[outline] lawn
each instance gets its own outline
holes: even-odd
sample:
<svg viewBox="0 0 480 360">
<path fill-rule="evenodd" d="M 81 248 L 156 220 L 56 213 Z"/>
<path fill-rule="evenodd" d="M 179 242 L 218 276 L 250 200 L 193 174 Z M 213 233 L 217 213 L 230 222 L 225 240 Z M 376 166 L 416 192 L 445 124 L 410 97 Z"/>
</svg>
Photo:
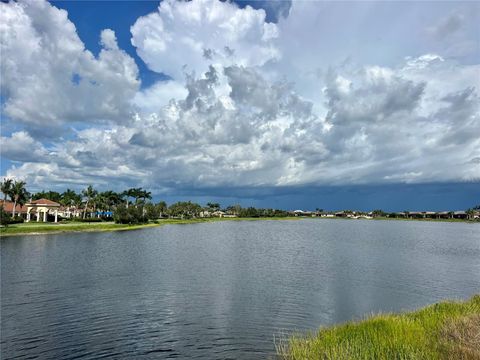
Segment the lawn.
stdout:
<svg viewBox="0 0 480 360">
<path fill-rule="evenodd" d="M 170 224 L 186 224 L 221 221 L 241 221 L 264 220 L 274 220 L 297 219 L 299 218 L 198 218 L 194 219 L 163 219 L 150 222 L 147 224 L 134 225 L 122 224 L 117 224 L 113 222 L 74 222 L 50 223 L 34 222 L 15 224 L 0 228 L 0 235 L 6 236 L 13 235 L 20 235 L 67 232 L 88 232 L 111 231 L 119 231 L 134 230 L 148 227 L 152 227 Z"/>
</svg>

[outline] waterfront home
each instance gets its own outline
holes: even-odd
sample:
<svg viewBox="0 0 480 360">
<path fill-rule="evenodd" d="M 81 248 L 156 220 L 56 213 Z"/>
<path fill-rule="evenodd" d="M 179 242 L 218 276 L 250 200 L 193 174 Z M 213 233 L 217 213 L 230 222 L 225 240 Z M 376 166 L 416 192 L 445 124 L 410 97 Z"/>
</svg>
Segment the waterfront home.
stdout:
<svg viewBox="0 0 480 360">
<path fill-rule="evenodd" d="M 310 211 L 298 210 L 294 210 L 293 212 L 289 212 L 292 214 L 297 217 L 300 216 L 304 217 L 309 216 L 315 216 L 315 213 Z"/>
<path fill-rule="evenodd" d="M 426 215 L 422 212 L 414 211 L 410 212 L 408 214 L 409 219 L 410 218 L 424 218 L 425 216 Z"/>
<path fill-rule="evenodd" d="M 211 213 L 207 210 L 204 210 L 199 213 L 199 217 L 204 218 L 206 218 L 211 217 Z"/>
<path fill-rule="evenodd" d="M 468 218 L 468 214 L 464 211 L 454 211 L 453 214 L 453 218 L 458 219 L 466 219 Z"/>
<path fill-rule="evenodd" d="M 26 219 L 27 215 L 27 207 L 24 205 L 17 204 L 15 208 L 15 215 L 23 218 Z M 6 213 L 11 214 L 13 213 L 14 202 L 10 201 L 8 201 L 0 200 L 0 204 L 3 208 Z"/>
<path fill-rule="evenodd" d="M 49 217 L 49 216 L 53 218 L 55 223 L 58 222 L 58 212 L 60 208 L 60 204 L 50 200 L 42 198 L 43 199 L 34 200 L 24 205 L 27 207 L 26 221 L 28 222 L 31 221 L 32 214 L 36 216 L 36 221 L 39 222 L 41 218 L 43 222 L 47 222 Z"/>
<path fill-rule="evenodd" d="M 448 211 L 440 211 L 442 212 L 437 212 L 436 214 L 436 218 L 439 219 L 448 219 L 452 217 L 452 213 Z"/>
<path fill-rule="evenodd" d="M 82 216 L 82 210 L 76 207 L 72 206 L 67 207 L 63 206 L 61 206 L 58 210 L 58 217 L 67 219 L 72 218 L 77 218 Z"/>
<path fill-rule="evenodd" d="M 336 216 L 332 213 L 323 213 L 319 216 L 329 218 L 333 218 Z"/>
<path fill-rule="evenodd" d="M 221 217 L 219 218 L 225 217 L 226 213 L 225 215 L 225 212 L 218 210 L 213 212 L 212 211 L 211 216 L 217 217 Z"/>
</svg>

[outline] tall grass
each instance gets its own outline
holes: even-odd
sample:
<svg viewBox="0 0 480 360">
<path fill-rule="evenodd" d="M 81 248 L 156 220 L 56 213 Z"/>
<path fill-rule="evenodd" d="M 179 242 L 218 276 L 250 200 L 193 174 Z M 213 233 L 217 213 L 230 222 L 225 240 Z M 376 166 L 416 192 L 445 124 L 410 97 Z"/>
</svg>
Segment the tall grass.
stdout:
<svg viewBox="0 0 480 360">
<path fill-rule="evenodd" d="M 476 295 L 467 302 L 442 302 L 413 312 L 401 314 L 383 314 L 374 316 L 359 322 L 352 322 L 321 329 L 316 334 L 302 335 L 295 335 L 276 344 L 277 353 L 281 359 L 358 360 L 376 359 L 381 360 L 453 359 L 464 360 L 480 360 L 480 295 Z"/>
</svg>

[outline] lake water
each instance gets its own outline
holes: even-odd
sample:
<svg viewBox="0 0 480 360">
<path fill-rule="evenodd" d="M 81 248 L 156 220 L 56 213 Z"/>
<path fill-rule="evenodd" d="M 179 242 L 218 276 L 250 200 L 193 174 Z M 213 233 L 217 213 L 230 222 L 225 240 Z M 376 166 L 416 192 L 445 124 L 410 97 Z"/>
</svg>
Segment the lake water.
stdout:
<svg viewBox="0 0 480 360">
<path fill-rule="evenodd" d="M 218 359 L 258 359 L 271 357 L 274 352 L 274 336 L 294 331 L 315 330 L 320 326 L 359 318 L 372 312 L 409 310 L 446 298 L 465 299 L 480 291 L 480 225 L 463 223 L 307 219 L 296 221 L 238 221 L 168 226 L 127 232 L 68 234 L 3 238 L 1 244 L 1 359 L 88 359 L 111 358 L 159 359 L 176 358 Z"/>
</svg>

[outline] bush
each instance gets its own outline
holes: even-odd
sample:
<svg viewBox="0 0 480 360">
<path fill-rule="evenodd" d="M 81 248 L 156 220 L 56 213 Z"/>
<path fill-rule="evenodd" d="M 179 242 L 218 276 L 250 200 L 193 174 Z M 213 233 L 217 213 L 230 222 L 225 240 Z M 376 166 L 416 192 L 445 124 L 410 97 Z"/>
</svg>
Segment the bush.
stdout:
<svg viewBox="0 0 480 360">
<path fill-rule="evenodd" d="M 14 224 L 23 223 L 24 221 L 24 219 L 23 218 L 19 216 L 15 216 L 15 218 L 10 218 L 10 224 Z"/>
<path fill-rule="evenodd" d="M 23 223 L 24 221 L 24 219 L 18 215 L 13 218 L 12 218 L 10 214 L 4 211 L 3 206 L 0 206 L 0 224 L 6 226 L 13 224 Z"/>
<path fill-rule="evenodd" d="M 129 224 L 131 225 L 136 224 L 140 224 L 148 222 L 148 220 L 143 214 L 143 208 L 139 207 L 131 206 L 127 208 L 124 204 L 117 207 L 113 217 L 115 222 L 116 223 L 125 224 Z"/>
<path fill-rule="evenodd" d="M 8 213 L 4 211 L 3 206 L 0 206 L 0 224 L 4 226 L 8 226 L 11 222 L 11 217 Z"/>
</svg>

